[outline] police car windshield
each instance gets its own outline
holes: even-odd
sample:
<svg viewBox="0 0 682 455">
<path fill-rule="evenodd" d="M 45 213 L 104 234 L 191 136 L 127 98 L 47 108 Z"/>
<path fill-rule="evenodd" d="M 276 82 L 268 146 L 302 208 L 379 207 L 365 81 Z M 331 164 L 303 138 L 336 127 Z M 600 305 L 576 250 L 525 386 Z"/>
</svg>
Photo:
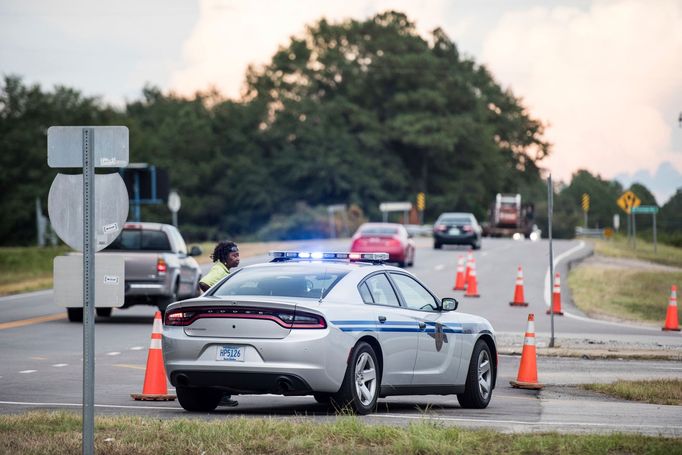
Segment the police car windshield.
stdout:
<svg viewBox="0 0 682 455">
<path fill-rule="evenodd" d="M 319 267 L 298 267 L 293 264 L 274 267 L 246 268 L 236 273 L 220 285 L 212 295 L 217 296 L 266 296 L 312 298 L 323 298 L 348 272 L 344 270 L 329 270 L 323 263 Z"/>
</svg>

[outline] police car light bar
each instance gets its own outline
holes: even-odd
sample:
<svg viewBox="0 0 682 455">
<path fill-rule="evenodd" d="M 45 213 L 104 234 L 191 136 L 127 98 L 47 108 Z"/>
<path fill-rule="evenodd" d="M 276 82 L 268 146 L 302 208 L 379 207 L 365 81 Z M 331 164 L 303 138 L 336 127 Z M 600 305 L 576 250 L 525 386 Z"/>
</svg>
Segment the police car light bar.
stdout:
<svg viewBox="0 0 682 455">
<path fill-rule="evenodd" d="M 313 252 L 291 251 L 269 251 L 269 256 L 273 257 L 273 262 L 278 261 L 276 262 L 297 259 L 307 259 L 316 260 L 331 259 L 381 263 L 389 259 L 389 254 L 381 252 L 382 253 L 332 252 Z"/>
</svg>

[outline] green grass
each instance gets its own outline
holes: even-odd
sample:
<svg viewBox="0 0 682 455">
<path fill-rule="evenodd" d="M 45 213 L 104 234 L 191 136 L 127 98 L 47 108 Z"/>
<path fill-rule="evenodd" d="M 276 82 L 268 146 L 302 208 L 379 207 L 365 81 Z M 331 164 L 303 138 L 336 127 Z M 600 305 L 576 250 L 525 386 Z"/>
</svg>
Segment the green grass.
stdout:
<svg viewBox="0 0 682 455">
<path fill-rule="evenodd" d="M 63 245 L 58 247 L 6 247 L 0 248 L 0 295 L 4 295 L 52 287 L 53 261 L 54 257 L 65 253 L 71 249 Z"/>
<path fill-rule="evenodd" d="M 660 379 L 656 380 L 628 381 L 621 380 L 608 384 L 587 384 L 582 386 L 583 388 L 628 400 L 638 401 L 655 404 L 668 405 L 682 405 L 682 380 L 678 379 Z"/>
<path fill-rule="evenodd" d="M 637 239 L 635 250 L 629 245 L 626 237 L 620 236 L 616 236 L 609 240 L 594 240 L 595 253 L 606 256 L 622 258 L 629 258 L 650 261 L 655 263 L 677 267 L 682 267 L 682 248 L 677 248 L 672 246 L 659 243 L 657 245 L 657 253 L 653 252 L 653 243 Z"/>
<path fill-rule="evenodd" d="M 568 278 L 569 283 L 575 305 L 590 316 L 610 316 L 621 320 L 642 321 L 663 324 L 665 320 L 670 292 L 672 284 L 682 285 L 682 271 L 676 272 L 650 272 L 639 269 L 613 268 L 597 265 L 582 264 L 571 271 Z"/>
<path fill-rule="evenodd" d="M 625 434 L 596 435 L 547 433 L 539 434 L 505 434 L 489 430 L 469 430 L 428 422 L 413 423 L 405 427 L 380 425 L 367 425 L 357 418 L 342 416 L 332 423 L 318 423 L 302 418 L 286 419 L 226 418 L 208 421 L 199 419 L 169 419 L 123 416 L 110 417 L 98 416 L 96 420 L 95 439 L 95 452 L 110 454 L 231 454 L 254 453 L 285 454 L 354 454 L 358 453 L 387 454 L 553 454 L 664 454 L 681 453 L 682 439 Z M 81 422 L 79 414 L 66 412 L 32 412 L 24 414 L 0 416 L 0 453 L 43 454 L 71 454 L 81 452 Z"/>
</svg>

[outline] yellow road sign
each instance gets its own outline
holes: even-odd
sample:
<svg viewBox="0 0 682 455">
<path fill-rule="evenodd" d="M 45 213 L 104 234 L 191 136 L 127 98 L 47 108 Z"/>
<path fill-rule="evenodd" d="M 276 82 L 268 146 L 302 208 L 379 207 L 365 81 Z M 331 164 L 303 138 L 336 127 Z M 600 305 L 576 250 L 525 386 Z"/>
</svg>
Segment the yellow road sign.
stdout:
<svg viewBox="0 0 682 455">
<path fill-rule="evenodd" d="M 632 208 L 637 207 L 641 204 L 641 200 L 631 191 L 627 191 L 621 195 L 621 197 L 617 200 L 617 204 L 628 214 L 632 213 L 631 212 Z"/>
<path fill-rule="evenodd" d="M 421 211 L 423 211 L 425 208 L 425 195 L 423 192 L 419 192 L 417 196 L 417 209 Z"/>
<path fill-rule="evenodd" d="M 582 196 L 582 207 L 584 212 L 588 212 L 589 211 L 590 203 L 590 198 L 589 194 L 585 193 Z"/>
</svg>

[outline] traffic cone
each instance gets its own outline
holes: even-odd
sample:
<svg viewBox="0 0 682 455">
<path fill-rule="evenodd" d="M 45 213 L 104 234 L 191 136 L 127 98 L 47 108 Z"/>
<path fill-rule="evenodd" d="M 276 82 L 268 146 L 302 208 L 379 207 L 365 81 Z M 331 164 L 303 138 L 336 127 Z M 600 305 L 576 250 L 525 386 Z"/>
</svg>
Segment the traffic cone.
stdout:
<svg viewBox="0 0 682 455">
<path fill-rule="evenodd" d="M 512 306 L 528 306 L 528 302 L 525 302 L 524 295 L 523 272 L 521 266 L 518 266 L 517 275 L 513 301 L 509 304 Z"/>
<path fill-rule="evenodd" d="M 544 388 L 544 385 L 538 383 L 537 373 L 536 356 L 535 327 L 534 320 L 534 314 L 531 312 L 528 316 L 527 328 L 524 337 L 524 342 L 522 351 L 521 360 L 516 380 L 509 381 L 511 385 L 516 388 L 531 389 L 535 390 Z"/>
<path fill-rule="evenodd" d="M 667 310 L 667 314 L 665 324 L 662 330 L 665 331 L 680 331 L 678 320 L 677 301 L 677 285 L 672 285 L 671 291 L 671 295 L 669 299 L 669 304 Z"/>
<path fill-rule="evenodd" d="M 563 312 L 561 308 L 561 293 L 560 278 L 560 274 L 557 272 L 555 275 L 555 279 L 554 284 L 552 300 L 553 311 L 555 315 L 563 315 Z M 551 314 L 551 309 L 547 310 L 547 314 Z"/>
<path fill-rule="evenodd" d="M 149 348 L 143 388 L 142 394 L 131 394 L 131 397 L 136 400 L 163 401 L 168 401 L 175 400 L 176 395 L 168 395 L 166 374 L 162 354 L 162 324 L 160 311 L 156 311 L 154 318 L 153 328 L 151 336 L 150 348 Z"/>
<path fill-rule="evenodd" d="M 472 257 L 471 270 L 469 276 L 469 280 L 468 280 L 466 293 L 463 295 L 466 297 L 481 297 L 478 293 L 477 286 L 476 269 L 475 265 L 475 261 Z"/>
<path fill-rule="evenodd" d="M 465 289 L 467 287 L 469 282 L 469 278 L 471 270 L 473 258 L 473 254 L 471 250 L 469 250 L 466 262 L 466 266 L 464 278 L 464 285 Z"/>
<path fill-rule="evenodd" d="M 456 277 L 455 284 L 452 290 L 465 290 L 464 260 L 464 256 L 460 256 L 458 261 Z"/>
</svg>

